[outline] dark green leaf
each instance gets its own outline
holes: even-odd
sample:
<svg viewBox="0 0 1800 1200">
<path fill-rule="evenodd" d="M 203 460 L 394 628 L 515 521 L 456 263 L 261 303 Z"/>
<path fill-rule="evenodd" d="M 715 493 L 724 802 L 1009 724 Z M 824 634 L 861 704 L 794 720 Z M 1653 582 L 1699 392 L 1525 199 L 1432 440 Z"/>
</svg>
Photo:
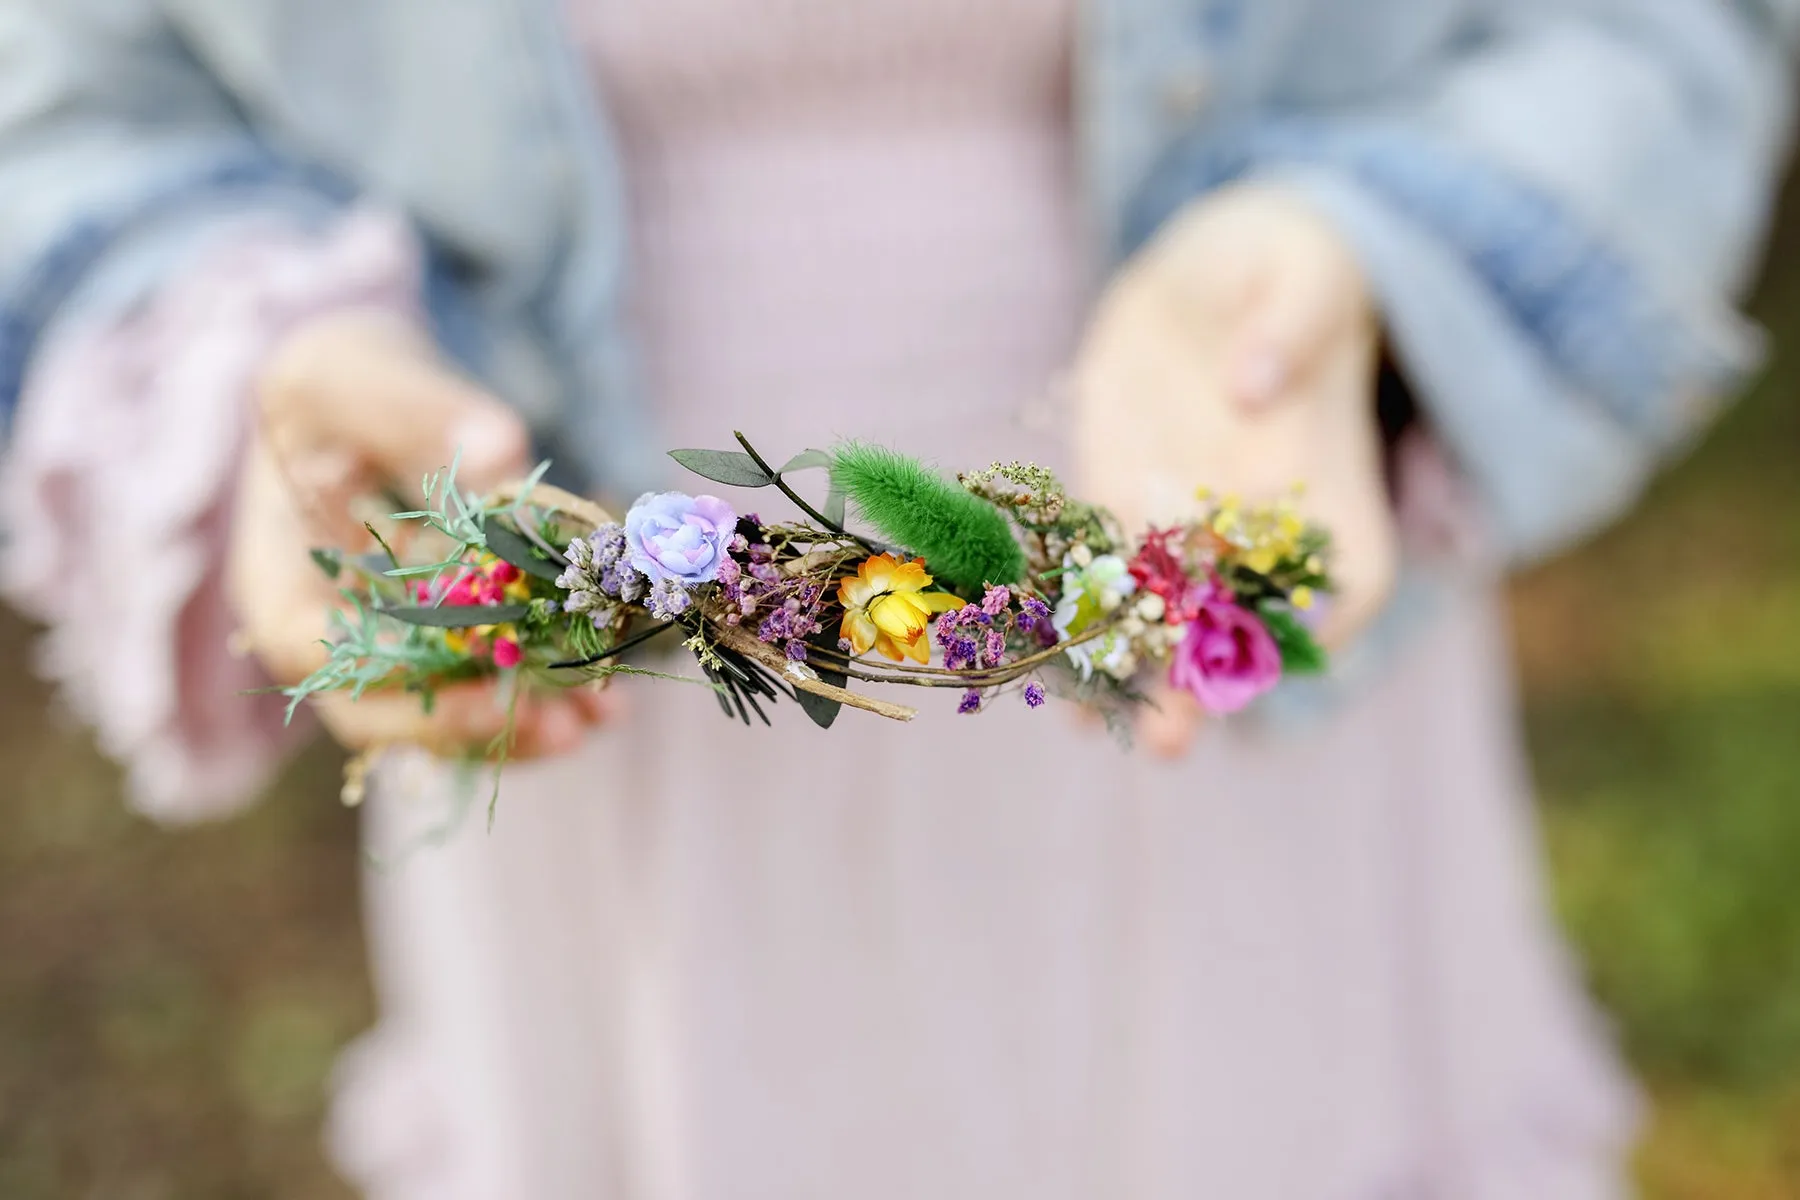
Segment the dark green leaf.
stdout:
<svg viewBox="0 0 1800 1200">
<path fill-rule="evenodd" d="M 726 485 L 755 488 L 769 486 L 775 482 L 775 477 L 761 467 L 747 454 L 740 451 L 721 451 L 698 449 L 677 449 L 669 452 L 670 457 L 689 470 L 709 480 Z"/>
<path fill-rule="evenodd" d="M 841 708 L 841 702 L 796 688 L 795 697 L 800 706 L 820 728 L 830 729 Z M 814 659 L 809 663 L 823 682 L 840 687 L 847 683 L 847 674 L 820 664 L 822 660 Z M 838 636 L 828 627 L 812 635 L 808 640 L 809 644 L 821 650 L 837 651 Z"/>
<path fill-rule="evenodd" d="M 342 567 L 342 559 L 340 554 L 335 550 L 323 548 L 313 548 L 309 552 L 311 558 L 328 579 L 334 580 L 339 577 Z"/>
<path fill-rule="evenodd" d="M 513 622 L 523 619 L 529 612 L 528 605 L 440 605 L 436 606 L 406 606 L 379 609 L 382 614 L 411 624 L 447 628 L 459 628 Z"/>
<path fill-rule="evenodd" d="M 1265 604 L 1258 607 L 1258 613 L 1280 650 L 1284 672 L 1296 675 L 1309 675 L 1323 673 L 1328 668 L 1328 656 L 1309 631 L 1290 610 L 1271 604 Z"/>
<path fill-rule="evenodd" d="M 561 567 L 566 565 L 566 561 L 554 562 L 544 558 L 541 551 L 519 533 L 498 522 L 491 521 L 483 528 L 488 549 L 503 560 L 529 574 L 553 582 L 561 573 Z"/>
</svg>

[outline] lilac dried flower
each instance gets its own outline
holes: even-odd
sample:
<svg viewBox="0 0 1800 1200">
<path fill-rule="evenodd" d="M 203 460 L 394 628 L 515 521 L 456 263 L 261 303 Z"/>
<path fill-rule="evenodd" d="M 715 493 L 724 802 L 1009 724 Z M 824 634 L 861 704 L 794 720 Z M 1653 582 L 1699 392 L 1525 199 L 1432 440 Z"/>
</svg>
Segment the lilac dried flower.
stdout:
<svg viewBox="0 0 1800 1200">
<path fill-rule="evenodd" d="M 627 546 L 626 535 L 623 525 L 616 523 L 609 523 L 596 529 L 589 537 L 593 552 L 593 561 L 601 568 L 609 567 L 618 562 L 625 554 Z"/>
<path fill-rule="evenodd" d="M 1024 699 L 1029 709 L 1035 709 L 1042 706 L 1046 701 L 1045 689 L 1039 681 L 1033 680 L 1028 682 L 1024 690 Z"/>
<path fill-rule="evenodd" d="M 798 662 L 803 662 L 807 659 L 808 648 L 805 642 L 797 638 L 788 642 L 785 649 L 787 658 L 791 661 Z"/>
<path fill-rule="evenodd" d="M 599 582 L 602 592 L 624 603 L 635 603 L 643 597 L 648 580 L 623 561 L 619 561 L 606 569 Z"/>
<path fill-rule="evenodd" d="M 1011 602 L 1011 589 L 1004 585 L 988 586 L 983 596 L 980 606 L 982 612 L 990 617 L 999 617 L 1006 611 Z"/>
<path fill-rule="evenodd" d="M 662 620 L 672 620 L 678 617 L 691 606 L 692 600 L 687 590 L 680 581 L 671 575 L 666 575 L 650 588 L 648 606 L 653 616 Z"/>
<path fill-rule="evenodd" d="M 970 714 L 979 711 L 982 701 L 981 693 L 975 689 L 965 691 L 959 702 L 957 712 L 961 714 Z"/>
</svg>

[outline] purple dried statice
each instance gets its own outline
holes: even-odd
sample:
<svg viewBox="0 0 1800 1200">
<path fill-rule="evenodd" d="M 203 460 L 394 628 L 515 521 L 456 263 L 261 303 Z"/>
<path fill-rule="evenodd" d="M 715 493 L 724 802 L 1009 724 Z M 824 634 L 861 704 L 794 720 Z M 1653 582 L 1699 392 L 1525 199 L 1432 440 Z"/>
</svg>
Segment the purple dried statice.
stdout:
<svg viewBox="0 0 1800 1200">
<path fill-rule="evenodd" d="M 1028 682 L 1024 690 L 1024 699 L 1028 708 L 1035 709 L 1043 706 L 1046 701 L 1045 689 L 1039 681 L 1033 680 Z"/>
<path fill-rule="evenodd" d="M 1049 606 L 1040 598 L 1033 596 L 1026 596 L 1021 599 L 1020 604 L 1021 613 L 1017 621 L 1018 628 L 1023 632 L 1032 632 L 1039 622 L 1050 622 L 1052 614 Z"/>
<path fill-rule="evenodd" d="M 981 612 L 992 618 L 996 618 L 1004 614 L 1011 602 L 1012 594 L 1010 588 L 1004 585 L 987 586 L 980 605 Z"/>
<path fill-rule="evenodd" d="M 977 665 L 978 646 L 974 638 L 956 632 L 951 638 L 941 644 L 944 658 L 944 666 L 950 670 L 965 670 Z"/>
<path fill-rule="evenodd" d="M 971 714 L 979 711 L 982 701 L 981 693 L 976 689 L 971 688 L 964 692 L 959 702 L 957 712 L 961 714 Z"/>
</svg>

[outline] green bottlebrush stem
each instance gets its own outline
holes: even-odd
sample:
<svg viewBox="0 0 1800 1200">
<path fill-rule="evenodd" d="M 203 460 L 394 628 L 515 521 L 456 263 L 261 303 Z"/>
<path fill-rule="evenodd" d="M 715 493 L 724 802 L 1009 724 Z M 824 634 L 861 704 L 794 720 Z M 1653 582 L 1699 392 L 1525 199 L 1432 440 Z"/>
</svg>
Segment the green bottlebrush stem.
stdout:
<svg viewBox="0 0 1800 1200">
<path fill-rule="evenodd" d="M 830 473 L 833 486 L 854 502 L 861 515 L 885 538 L 922 557 L 937 581 L 962 593 L 975 593 L 985 584 L 1015 584 L 1025 575 L 1025 557 L 1004 514 L 920 461 L 882 447 L 850 442 L 836 447 Z"/>
</svg>

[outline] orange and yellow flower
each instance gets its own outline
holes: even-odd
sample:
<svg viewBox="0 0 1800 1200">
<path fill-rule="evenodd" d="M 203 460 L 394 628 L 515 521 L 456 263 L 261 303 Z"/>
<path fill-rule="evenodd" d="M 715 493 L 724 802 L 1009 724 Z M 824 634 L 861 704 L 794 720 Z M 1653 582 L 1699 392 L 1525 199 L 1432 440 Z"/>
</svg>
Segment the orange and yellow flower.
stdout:
<svg viewBox="0 0 1800 1200">
<path fill-rule="evenodd" d="M 946 592 L 925 590 L 934 580 L 925 570 L 923 558 L 902 562 L 886 553 L 863 560 L 856 573 L 840 580 L 838 599 L 845 611 L 839 635 L 850 642 L 854 653 L 860 656 L 872 648 L 896 662 L 909 658 L 924 666 L 930 659 L 929 629 L 932 615 L 963 607 L 965 601 Z"/>
</svg>

